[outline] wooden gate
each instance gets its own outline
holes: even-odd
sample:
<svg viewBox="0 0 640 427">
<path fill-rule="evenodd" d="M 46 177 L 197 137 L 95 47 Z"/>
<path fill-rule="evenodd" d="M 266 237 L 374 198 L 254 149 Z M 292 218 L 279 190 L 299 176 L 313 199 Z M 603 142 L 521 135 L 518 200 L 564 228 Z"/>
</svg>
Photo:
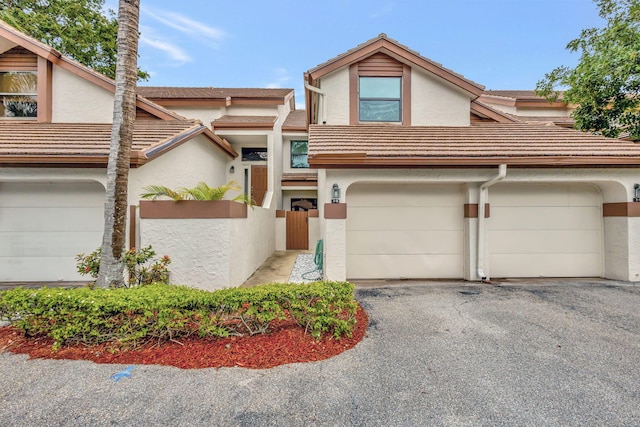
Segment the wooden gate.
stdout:
<svg viewBox="0 0 640 427">
<path fill-rule="evenodd" d="M 257 206 L 262 206 L 263 201 L 267 190 L 267 184 L 268 170 L 266 166 L 251 165 L 251 196 L 253 203 Z"/>
<path fill-rule="evenodd" d="M 309 248 L 308 237 L 308 211 L 286 211 L 286 250 L 306 250 Z"/>
</svg>

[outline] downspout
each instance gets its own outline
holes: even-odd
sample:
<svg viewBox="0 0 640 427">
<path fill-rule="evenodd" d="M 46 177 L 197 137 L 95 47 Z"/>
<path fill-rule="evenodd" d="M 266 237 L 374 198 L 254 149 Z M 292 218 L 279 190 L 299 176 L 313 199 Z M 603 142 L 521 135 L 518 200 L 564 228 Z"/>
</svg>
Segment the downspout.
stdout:
<svg viewBox="0 0 640 427">
<path fill-rule="evenodd" d="M 483 282 L 489 280 L 484 272 L 484 259 L 485 237 L 485 208 L 488 191 L 487 190 L 489 187 L 505 178 L 507 173 L 507 164 L 500 164 L 498 174 L 489 180 L 481 184 L 479 190 L 478 216 L 477 241 L 477 275 Z"/>
<path fill-rule="evenodd" d="M 311 85 L 306 81 L 304 83 L 305 88 L 313 92 L 318 93 L 321 97 L 321 99 L 320 97 L 322 109 L 321 107 L 321 117 L 319 117 L 318 122 L 324 124 L 326 124 L 326 103 L 325 101 L 326 93 L 316 87 Z"/>
</svg>

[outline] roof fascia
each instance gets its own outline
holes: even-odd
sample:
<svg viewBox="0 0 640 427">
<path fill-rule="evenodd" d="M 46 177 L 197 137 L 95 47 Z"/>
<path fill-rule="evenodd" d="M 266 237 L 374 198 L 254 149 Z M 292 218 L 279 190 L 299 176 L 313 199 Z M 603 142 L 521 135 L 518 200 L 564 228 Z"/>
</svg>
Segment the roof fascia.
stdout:
<svg viewBox="0 0 640 427">
<path fill-rule="evenodd" d="M 476 100 L 471 102 L 471 112 L 494 120 L 499 123 L 516 123 L 519 121 L 512 117 L 511 117 L 504 113 L 491 108 L 481 103 Z"/>
<path fill-rule="evenodd" d="M 640 157 L 615 156 L 552 156 L 476 157 L 472 158 L 462 157 L 369 157 L 364 153 L 351 153 L 346 155 L 338 154 L 318 154 L 309 156 L 309 167 L 314 168 L 326 169 L 343 168 L 416 168 L 439 167 L 464 167 L 493 166 L 501 164 L 506 164 L 510 166 L 545 167 L 585 166 L 596 167 L 606 166 L 617 167 L 637 167 L 640 163 Z"/>
</svg>

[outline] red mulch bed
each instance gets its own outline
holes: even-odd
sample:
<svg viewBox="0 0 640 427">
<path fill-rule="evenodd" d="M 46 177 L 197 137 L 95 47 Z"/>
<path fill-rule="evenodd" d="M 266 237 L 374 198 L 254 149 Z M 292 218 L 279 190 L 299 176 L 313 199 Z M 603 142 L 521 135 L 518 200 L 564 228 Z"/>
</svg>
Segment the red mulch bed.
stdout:
<svg viewBox="0 0 640 427">
<path fill-rule="evenodd" d="M 318 340 L 303 332 L 304 330 L 291 322 L 283 322 L 266 335 L 257 335 L 250 337 L 234 337 L 213 339 L 187 338 L 178 342 L 169 341 L 160 345 L 150 343 L 134 350 L 116 350 L 109 344 L 88 347 L 84 346 L 66 346 L 56 351 L 52 351 L 52 341 L 47 338 L 30 339 L 11 326 L 0 328 L 0 353 L 5 351 L 21 354 L 28 354 L 30 358 L 88 360 L 99 363 L 136 364 L 151 364 L 173 366 L 184 369 L 231 367 L 235 366 L 256 369 L 268 368 L 290 363 L 300 363 L 327 359 L 353 347 L 365 337 L 369 317 L 359 305 L 356 316 L 357 321 L 351 337 L 345 337 L 339 340 L 327 335 Z"/>
</svg>

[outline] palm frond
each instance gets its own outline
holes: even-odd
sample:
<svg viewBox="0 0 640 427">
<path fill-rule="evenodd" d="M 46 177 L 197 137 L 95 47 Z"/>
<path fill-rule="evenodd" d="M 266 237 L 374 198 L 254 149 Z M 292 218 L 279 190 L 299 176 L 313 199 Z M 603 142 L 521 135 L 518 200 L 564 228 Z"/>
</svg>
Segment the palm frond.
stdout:
<svg viewBox="0 0 640 427">
<path fill-rule="evenodd" d="M 155 200 L 159 198 L 166 197 L 176 201 L 181 200 L 185 200 L 182 194 L 171 189 L 165 186 L 159 185 L 150 185 L 143 188 L 144 192 L 139 196 L 143 199 L 148 199 Z"/>
</svg>

